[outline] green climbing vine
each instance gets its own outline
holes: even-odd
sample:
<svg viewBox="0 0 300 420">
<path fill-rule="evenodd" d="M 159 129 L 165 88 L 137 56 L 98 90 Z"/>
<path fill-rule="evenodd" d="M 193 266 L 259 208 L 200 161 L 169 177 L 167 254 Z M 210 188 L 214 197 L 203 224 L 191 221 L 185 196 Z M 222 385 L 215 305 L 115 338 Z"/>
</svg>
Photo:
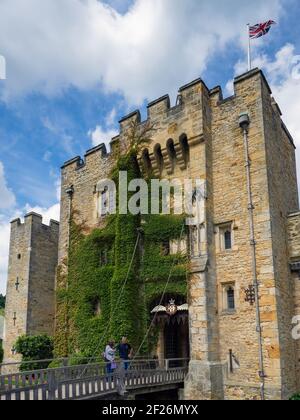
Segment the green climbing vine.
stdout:
<svg viewBox="0 0 300 420">
<path fill-rule="evenodd" d="M 78 354 L 88 357 L 101 355 L 106 342 L 111 338 L 119 341 L 123 335 L 127 336 L 134 348 L 138 348 L 150 323 L 150 308 L 152 301 L 163 294 L 167 278 L 170 282 L 165 292 L 186 295 L 187 289 L 186 284 L 187 262 L 186 256 L 181 253 L 163 255 L 161 247 L 163 242 L 179 239 L 183 231 L 185 217 L 173 216 L 158 216 L 122 215 L 117 209 L 117 214 L 109 217 L 105 228 L 94 230 L 86 236 L 84 226 L 79 226 L 72 220 L 70 227 L 70 242 L 67 274 L 64 274 L 62 269 L 58 272 L 57 309 L 57 325 L 55 339 L 55 356 Z M 141 176 L 136 156 L 137 148 L 131 147 L 126 155 L 118 158 L 117 164 L 112 173 L 112 179 L 117 180 L 119 171 L 127 171 L 128 182 Z M 149 353 L 155 343 L 157 331 L 155 327 L 153 333 L 143 349 L 143 353 Z M 133 258 L 138 236 L 140 240 Z"/>
</svg>

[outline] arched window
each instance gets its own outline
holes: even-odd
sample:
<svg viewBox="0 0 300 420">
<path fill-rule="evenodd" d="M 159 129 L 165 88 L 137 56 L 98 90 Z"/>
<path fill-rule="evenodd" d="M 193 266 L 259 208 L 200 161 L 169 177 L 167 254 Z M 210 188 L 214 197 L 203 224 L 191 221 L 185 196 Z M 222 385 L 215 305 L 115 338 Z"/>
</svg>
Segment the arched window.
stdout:
<svg viewBox="0 0 300 420">
<path fill-rule="evenodd" d="M 179 140 L 180 142 L 181 147 L 184 159 L 187 165 L 190 161 L 190 150 L 187 137 L 185 134 L 181 136 Z"/>
<path fill-rule="evenodd" d="M 150 173 L 152 169 L 151 160 L 149 154 L 149 150 L 147 149 L 145 149 L 142 154 L 142 159 L 144 170 L 148 173 Z"/>
<path fill-rule="evenodd" d="M 169 158 L 172 164 L 173 169 L 174 168 L 176 161 L 176 152 L 174 144 L 174 141 L 171 139 L 169 139 L 167 143 L 167 149 Z"/>
<path fill-rule="evenodd" d="M 164 163 L 163 159 L 162 150 L 161 152 L 161 147 L 160 145 L 156 145 L 154 149 L 154 154 L 157 164 L 159 171 L 162 172 Z"/>
<path fill-rule="evenodd" d="M 220 251 L 222 252 L 229 251 L 233 250 L 234 240 L 233 227 L 233 223 L 227 223 L 229 224 L 224 224 L 219 226 L 219 235 Z"/>
<path fill-rule="evenodd" d="M 236 290 L 235 283 L 233 282 L 231 283 L 227 283 L 222 285 L 222 310 L 224 314 L 231 313 L 236 311 Z"/>
</svg>

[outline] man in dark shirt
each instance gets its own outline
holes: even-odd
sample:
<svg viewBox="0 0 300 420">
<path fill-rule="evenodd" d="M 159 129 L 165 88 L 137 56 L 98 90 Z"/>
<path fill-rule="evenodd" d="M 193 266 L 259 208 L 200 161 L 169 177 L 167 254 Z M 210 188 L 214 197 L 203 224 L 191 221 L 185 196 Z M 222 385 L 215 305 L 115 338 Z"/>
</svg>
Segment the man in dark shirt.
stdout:
<svg viewBox="0 0 300 420">
<path fill-rule="evenodd" d="M 129 360 L 132 356 L 132 348 L 130 344 L 128 342 L 127 337 L 123 337 L 121 342 L 118 346 L 118 349 L 120 357 L 124 362 L 124 366 L 125 370 L 128 370 L 129 366 Z"/>
</svg>

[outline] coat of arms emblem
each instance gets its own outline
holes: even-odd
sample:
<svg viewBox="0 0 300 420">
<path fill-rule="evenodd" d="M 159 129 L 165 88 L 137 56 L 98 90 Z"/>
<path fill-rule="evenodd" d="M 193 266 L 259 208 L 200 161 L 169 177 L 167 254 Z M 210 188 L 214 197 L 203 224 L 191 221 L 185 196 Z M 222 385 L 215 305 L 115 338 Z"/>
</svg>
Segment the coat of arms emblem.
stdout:
<svg viewBox="0 0 300 420">
<path fill-rule="evenodd" d="M 178 308 L 176 304 L 175 305 L 175 300 L 173 299 L 172 298 L 166 308 L 166 311 L 168 315 L 172 316 L 176 315 L 176 314 L 178 310 Z"/>
</svg>

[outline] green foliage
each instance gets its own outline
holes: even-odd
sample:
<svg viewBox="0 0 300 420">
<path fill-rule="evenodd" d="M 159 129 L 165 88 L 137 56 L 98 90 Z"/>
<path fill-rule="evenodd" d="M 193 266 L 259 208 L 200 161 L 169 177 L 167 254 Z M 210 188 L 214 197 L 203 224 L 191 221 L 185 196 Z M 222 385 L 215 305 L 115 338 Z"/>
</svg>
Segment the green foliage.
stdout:
<svg viewBox="0 0 300 420">
<path fill-rule="evenodd" d="M 300 401 L 300 394 L 297 394 L 290 399 L 292 401 Z"/>
<path fill-rule="evenodd" d="M 111 227 L 109 223 L 108 229 L 93 231 L 91 235 L 81 238 L 77 243 L 71 235 L 72 241 L 70 250 L 69 261 L 68 290 L 60 295 L 60 299 L 67 299 L 69 308 L 68 313 L 69 320 L 68 321 L 69 332 L 68 343 L 68 354 L 76 353 L 78 350 L 86 357 L 93 355 L 94 350 L 98 347 L 103 351 L 104 346 L 109 337 L 109 331 L 107 327 L 110 317 L 110 282 L 113 275 L 113 257 L 114 253 L 113 244 L 113 237 L 111 234 Z M 109 247 L 108 256 L 108 265 L 101 266 L 100 261 L 100 253 L 105 248 Z M 101 313 L 99 315 L 95 313 L 95 302 L 99 301 Z"/>
<path fill-rule="evenodd" d="M 134 216 L 130 214 L 122 215 L 118 213 L 116 218 L 115 257 L 115 268 L 113 277 L 111 283 L 111 326 L 110 331 L 111 335 L 116 341 L 120 340 L 122 336 L 127 336 L 133 347 L 137 348 L 142 338 L 142 334 L 144 330 L 143 318 L 141 317 L 143 305 L 143 297 L 141 294 L 141 285 L 139 275 L 139 256 L 137 251 L 131 266 L 131 263 L 138 235 L 138 229 L 140 226 L 140 216 Z M 118 160 L 118 171 L 127 171 L 128 181 L 140 177 L 139 167 L 133 153 Z M 121 289 L 127 279 L 126 285 L 123 289 L 122 299 L 119 298 Z"/>
<path fill-rule="evenodd" d="M 5 307 L 5 305 L 6 297 L 1 294 L 0 295 L 0 309 L 4 309 Z"/>
<path fill-rule="evenodd" d="M 165 292 L 186 295 L 187 258 L 181 254 L 164 256 L 161 252 L 161 242 L 180 238 L 184 224 L 184 218 L 176 216 L 147 216 L 142 221 L 140 215 L 121 215 L 118 210 L 115 216 L 109 217 L 106 227 L 94 230 L 88 235 L 83 235 L 84 227 L 71 222 L 70 245 L 68 259 L 65 263 L 68 268 L 68 274 L 63 274 L 62 266 L 58 272 L 57 309 L 57 329 L 55 339 L 55 355 L 61 358 L 73 353 L 78 365 L 78 359 L 94 356 L 101 357 L 106 343 L 112 338 L 118 343 L 123 335 L 127 336 L 134 349 L 139 347 L 151 321 L 149 308 L 153 300 L 162 295 L 166 282 L 170 276 L 169 286 Z M 117 182 L 119 171 L 127 171 L 128 182 L 141 176 L 134 149 L 127 154 L 119 158 L 111 176 Z M 153 328 L 142 352 L 149 353 L 157 341 L 157 328 Z M 133 256 L 140 227 L 144 233 L 141 238 L 135 257 Z M 101 264 L 101 255 L 105 250 L 107 258 L 106 264 Z M 96 306 L 100 306 L 100 312 L 95 311 Z"/>
<path fill-rule="evenodd" d="M 50 369 L 60 368 L 63 367 L 63 362 L 62 360 L 58 360 L 56 359 L 52 361 L 48 366 L 49 370 Z"/>
<path fill-rule="evenodd" d="M 26 362 L 51 359 L 53 358 L 53 342 L 52 338 L 46 335 L 38 335 L 36 336 L 23 336 L 19 337 L 15 345 L 16 352 L 22 355 L 22 362 Z M 20 371 L 25 371 L 38 369 L 42 369 L 47 367 L 49 363 L 45 362 L 46 363 L 22 363 L 20 367 Z"/>
<path fill-rule="evenodd" d="M 187 296 L 187 284 L 186 280 L 187 272 L 187 256 L 183 254 L 167 255 L 163 255 L 161 246 L 163 242 L 183 238 L 185 234 L 185 218 L 182 216 L 149 215 L 144 220 L 143 228 L 144 230 L 144 253 L 140 275 L 144 283 L 145 297 L 145 314 L 148 325 L 151 321 L 150 314 L 154 300 L 161 297 L 163 293 L 174 296 L 178 295 Z M 147 346 L 147 353 L 151 352 L 157 343 L 158 333 L 158 328 L 153 327 L 149 335 Z"/>
<path fill-rule="evenodd" d="M 73 354 L 75 355 L 71 355 L 68 361 L 68 366 L 72 366 L 87 365 L 89 362 L 89 358 L 86 357 L 86 356 L 79 354 Z"/>
</svg>

